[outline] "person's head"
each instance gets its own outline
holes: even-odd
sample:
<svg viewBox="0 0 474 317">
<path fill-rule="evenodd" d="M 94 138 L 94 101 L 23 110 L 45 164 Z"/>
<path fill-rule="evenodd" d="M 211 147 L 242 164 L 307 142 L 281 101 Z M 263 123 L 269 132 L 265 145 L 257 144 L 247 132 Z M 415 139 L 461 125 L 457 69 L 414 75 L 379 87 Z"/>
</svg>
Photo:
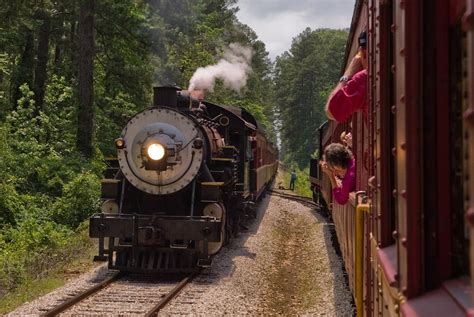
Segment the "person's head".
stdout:
<svg viewBox="0 0 474 317">
<path fill-rule="evenodd" d="M 340 177 L 344 177 L 346 173 L 350 163 L 353 157 L 352 152 L 343 145 L 339 143 L 332 143 L 325 148 L 324 153 L 325 159 L 329 167 L 336 175 Z"/>
</svg>

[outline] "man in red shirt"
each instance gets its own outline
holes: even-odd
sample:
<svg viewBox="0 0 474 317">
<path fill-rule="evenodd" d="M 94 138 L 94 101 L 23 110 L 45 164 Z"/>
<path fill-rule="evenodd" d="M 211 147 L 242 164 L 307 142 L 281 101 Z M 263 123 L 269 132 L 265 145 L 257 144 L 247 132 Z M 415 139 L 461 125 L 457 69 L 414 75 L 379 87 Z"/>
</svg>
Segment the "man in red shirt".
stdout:
<svg viewBox="0 0 474 317">
<path fill-rule="evenodd" d="M 332 92 L 329 97 L 325 108 L 327 116 L 330 120 L 334 120 L 338 122 L 345 122 L 355 111 L 362 111 L 364 114 L 364 118 L 367 119 L 367 91 L 367 62 L 365 44 L 365 33 L 363 32 L 359 38 L 359 51 L 353 59 L 344 73 L 335 89 Z M 364 42 L 360 42 L 362 38 Z"/>
</svg>

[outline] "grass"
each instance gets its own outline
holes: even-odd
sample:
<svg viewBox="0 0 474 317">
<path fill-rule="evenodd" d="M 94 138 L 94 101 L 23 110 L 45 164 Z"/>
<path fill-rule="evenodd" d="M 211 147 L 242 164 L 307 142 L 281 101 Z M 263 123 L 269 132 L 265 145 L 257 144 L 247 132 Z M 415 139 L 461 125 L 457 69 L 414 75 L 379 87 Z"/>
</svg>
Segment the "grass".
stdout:
<svg viewBox="0 0 474 317">
<path fill-rule="evenodd" d="M 25 282 L 24 284 L 20 286 L 12 293 L 8 293 L 4 297 L 0 299 L 0 314 L 5 314 L 15 309 L 20 306 L 24 303 L 30 301 L 43 295 L 63 285 L 64 285 L 64 280 L 59 276 L 50 276 L 50 277 L 37 281 L 30 280 Z"/>
<path fill-rule="evenodd" d="M 306 169 L 301 170 L 297 168 L 294 168 L 297 175 L 297 179 L 295 183 L 295 187 L 294 192 L 298 195 L 311 198 L 312 194 L 310 187 L 309 176 L 309 168 L 304 168 Z M 282 185 L 285 189 L 289 189 L 290 179 L 290 175 L 292 168 L 280 165 L 278 178 L 277 179 L 277 185 Z"/>
<path fill-rule="evenodd" d="M 22 285 L 17 285 L 14 290 L 0 296 L 0 315 L 3 315 L 15 309 L 25 303 L 31 301 L 48 293 L 55 289 L 64 285 L 71 279 L 89 270 L 97 264 L 92 261 L 92 258 L 96 251 L 96 245 L 92 243 L 88 247 L 83 249 L 81 253 L 76 255 L 75 260 L 63 264 L 60 269 L 53 270 L 41 278 L 37 279 L 29 278 L 23 281 Z M 87 232 L 82 232 L 81 235 L 87 234 Z"/>
<path fill-rule="evenodd" d="M 308 242 L 316 232 L 318 223 L 308 223 L 306 218 L 288 211 L 282 211 L 282 216 L 273 229 L 272 234 L 278 246 L 273 271 L 266 276 L 269 282 L 271 294 L 269 297 L 269 308 L 273 313 L 288 316 L 296 315 L 307 310 L 308 308 L 313 307 L 320 297 L 323 296 L 322 291 L 317 285 L 312 284 L 313 278 L 317 264 L 313 258 L 313 250 Z"/>
</svg>

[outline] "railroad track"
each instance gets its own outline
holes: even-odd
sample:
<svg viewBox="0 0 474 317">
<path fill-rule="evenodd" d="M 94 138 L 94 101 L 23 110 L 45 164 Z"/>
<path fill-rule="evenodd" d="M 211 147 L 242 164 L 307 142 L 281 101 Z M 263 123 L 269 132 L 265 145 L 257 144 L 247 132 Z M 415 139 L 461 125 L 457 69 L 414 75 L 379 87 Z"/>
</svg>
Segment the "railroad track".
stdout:
<svg viewBox="0 0 474 317">
<path fill-rule="evenodd" d="M 274 195 L 286 198 L 292 200 L 293 200 L 307 204 L 317 208 L 320 209 L 321 207 L 320 205 L 312 201 L 312 199 L 307 197 L 296 195 L 294 195 L 286 194 L 280 191 L 276 190 L 269 190 L 270 195 Z"/>
<path fill-rule="evenodd" d="M 42 316 L 73 315 L 127 315 L 156 316 L 159 311 L 172 299 L 177 296 L 180 292 L 197 274 L 188 275 L 183 278 L 165 276 L 161 277 L 139 276 L 126 275 L 119 272 L 112 273 L 103 281 L 92 287 L 73 295 L 65 301 L 54 307 L 48 309 Z"/>
</svg>

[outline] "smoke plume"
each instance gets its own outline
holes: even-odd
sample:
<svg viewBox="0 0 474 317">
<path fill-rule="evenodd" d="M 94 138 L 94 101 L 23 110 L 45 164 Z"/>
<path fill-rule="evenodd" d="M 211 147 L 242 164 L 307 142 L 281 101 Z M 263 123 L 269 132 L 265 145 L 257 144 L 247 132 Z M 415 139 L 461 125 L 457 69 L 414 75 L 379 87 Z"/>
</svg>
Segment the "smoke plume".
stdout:
<svg viewBox="0 0 474 317">
<path fill-rule="evenodd" d="M 195 72 L 190 80 L 188 91 L 199 90 L 213 91 L 216 79 L 221 79 L 226 87 L 238 92 L 245 86 L 248 76 L 252 70 L 250 64 L 253 52 L 251 48 L 244 47 L 237 43 L 233 43 L 225 50 L 223 58 L 216 64 L 198 68 Z"/>
</svg>

